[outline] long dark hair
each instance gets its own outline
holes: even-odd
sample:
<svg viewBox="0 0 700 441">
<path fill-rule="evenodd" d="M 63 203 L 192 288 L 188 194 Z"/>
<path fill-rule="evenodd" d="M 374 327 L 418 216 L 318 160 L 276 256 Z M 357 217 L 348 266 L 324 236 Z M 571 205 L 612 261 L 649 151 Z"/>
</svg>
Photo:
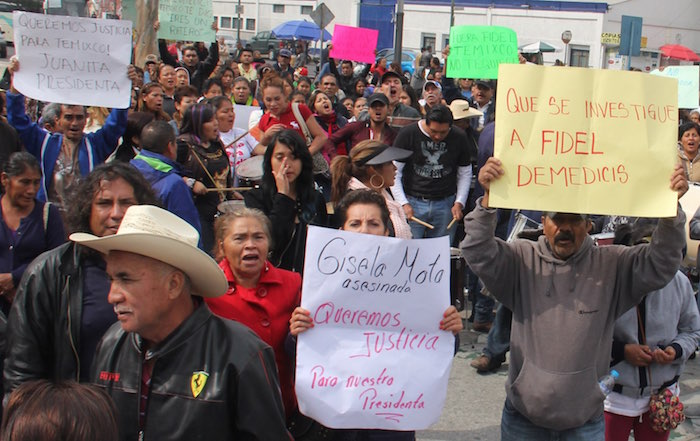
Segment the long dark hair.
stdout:
<svg viewBox="0 0 700 441">
<path fill-rule="evenodd" d="M 202 124 L 212 121 L 215 116 L 215 112 L 211 105 L 199 103 L 190 107 L 183 116 L 182 123 L 180 130 L 180 135 L 188 135 L 192 137 L 196 143 L 201 144 Z"/>
<path fill-rule="evenodd" d="M 302 169 L 300 174 L 296 180 L 296 186 L 297 200 L 301 205 L 300 221 L 304 223 L 309 223 L 316 215 L 316 209 L 317 199 L 319 196 L 314 187 L 313 172 L 313 160 L 304 140 L 296 130 L 286 129 L 278 132 L 273 138 L 266 150 L 263 161 L 263 175 L 261 187 L 266 198 L 271 201 L 277 192 L 276 182 L 272 172 L 272 168 L 271 161 L 275 146 L 279 143 L 287 147 L 291 150 L 294 157 L 301 160 L 302 165 Z"/>
<path fill-rule="evenodd" d="M 160 205 L 149 183 L 138 170 L 128 163 L 116 161 L 99 165 L 87 176 L 81 180 L 71 193 L 66 204 L 65 223 L 69 233 L 78 232 L 92 233 L 90 223 L 92 206 L 94 197 L 100 190 L 102 181 L 111 182 L 121 178 L 132 187 L 137 204 L 142 205 Z"/>
<path fill-rule="evenodd" d="M 25 151 L 18 152 L 15 152 L 10 155 L 2 171 L 10 178 L 18 176 L 22 174 L 29 169 L 37 171 L 41 177 L 42 172 L 40 165 L 35 156 Z"/>
</svg>

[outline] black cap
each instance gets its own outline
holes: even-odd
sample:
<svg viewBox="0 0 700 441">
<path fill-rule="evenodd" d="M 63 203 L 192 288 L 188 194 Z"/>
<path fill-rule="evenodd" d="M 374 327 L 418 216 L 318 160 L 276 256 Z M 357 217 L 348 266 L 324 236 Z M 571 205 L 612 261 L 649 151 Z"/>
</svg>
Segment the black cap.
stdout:
<svg viewBox="0 0 700 441">
<path fill-rule="evenodd" d="M 482 79 L 477 79 L 475 82 L 478 88 L 478 86 L 486 87 L 490 89 L 494 89 L 494 83 L 492 80 Z"/>
<path fill-rule="evenodd" d="M 388 99 L 385 94 L 376 92 L 370 95 L 367 99 L 367 104 L 370 108 L 375 102 L 380 102 L 386 105 L 390 105 Z"/>
<path fill-rule="evenodd" d="M 586 214 L 578 213 L 556 212 L 544 212 L 544 215 L 549 218 L 554 219 L 558 216 L 578 216 L 583 220 L 588 220 L 590 215 Z"/>
<path fill-rule="evenodd" d="M 380 84 L 383 84 L 384 80 L 392 76 L 397 78 L 400 80 L 402 79 L 401 75 L 393 71 L 386 71 L 382 76 L 380 82 Z"/>
<path fill-rule="evenodd" d="M 394 161 L 400 161 L 407 158 L 412 155 L 412 151 L 407 150 L 391 146 L 383 145 L 374 149 L 374 152 L 357 162 L 358 165 L 379 165 Z"/>
</svg>

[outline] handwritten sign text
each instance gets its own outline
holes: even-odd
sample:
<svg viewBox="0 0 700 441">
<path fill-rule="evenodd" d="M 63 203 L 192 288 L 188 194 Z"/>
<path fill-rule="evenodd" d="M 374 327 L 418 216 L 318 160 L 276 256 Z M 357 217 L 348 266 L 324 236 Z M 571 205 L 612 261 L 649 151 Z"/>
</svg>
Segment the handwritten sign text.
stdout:
<svg viewBox="0 0 700 441">
<path fill-rule="evenodd" d="M 121 108 L 129 108 L 131 83 L 127 75 L 127 67 L 130 61 L 132 28 L 131 22 L 122 21 L 46 15 L 15 11 L 13 15 L 15 36 L 15 46 L 20 63 L 20 68 L 13 78 L 14 86 L 26 96 L 50 102 L 81 105 L 92 105 Z"/>
<path fill-rule="evenodd" d="M 301 411 L 331 428 L 372 428 L 410 430 L 425 428 L 437 421 L 443 405 L 454 348 L 454 338 L 451 333 L 439 330 L 439 322 L 449 303 L 449 246 L 447 237 L 410 241 L 310 227 L 307 240 L 302 306 L 310 311 L 315 326 L 298 337 L 296 389 Z"/>
<path fill-rule="evenodd" d="M 476 78 L 493 79 L 497 78 L 499 64 L 504 63 L 518 63 L 517 35 L 512 29 L 496 26 L 455 26 L 450 29 L 450 52 L 447 61 L 447 76 L 451 78 Z"/>
<path fill-rule="evenodd" d="M 633 72 L 604 71 L 591 69 L 511 65 L 504 65 L 500 68 L 494 155 L 503 161 L 507 176 L 491 185 L 490 204 L 496 207 L 634 216 L 675 216 L 676 199 L 668 184 L 675 160 L 675 136 L 677 121 L 676 91 L 674 81 Z"/>
<path fill-rule="evenodd" d="M 200 42 L 215 42 L 215 32 L 212 28 L 213 19 L 212 4 L 211 0 L 159 0 L 158 6 L 159 12 L 160 27 L 158 31 L 158 38 L 173 40 L 180 40 Z"/>
</svg>

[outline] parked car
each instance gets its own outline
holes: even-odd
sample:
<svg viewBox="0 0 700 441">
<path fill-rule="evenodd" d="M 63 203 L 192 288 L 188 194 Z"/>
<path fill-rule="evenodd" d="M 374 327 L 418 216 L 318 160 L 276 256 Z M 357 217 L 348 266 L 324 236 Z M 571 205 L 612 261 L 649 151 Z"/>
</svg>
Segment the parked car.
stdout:
<svg viewBox="0 0 700 441">
<path fill-rule="evenodd" d="M 234 53 L 236 48 L 236 38 L 230 35 L 224 34 L 218 34 L 217 37 L 217 41 L 221 38 L 223 38 L 225 44 L 229 51 L 229 53 Z"/>
<path fill-rule="evenodd" d="M 4 58 L 3 59 L 7 57 L 7 42 L 3 36 L 4 32 L 5 31 L 0 31 L 0 58 Z"/>
<path fill-rule="evenodd" d="M 270 59 L 274 59 L 283 42 L 277 38 L 269 31 L 261 31 L 249 40 L 248 43 L 251 47 L 253 51 L 258 50 L 264 55 L 268 55 Z"/>
<path fill-rule="evenodd" d="M 416 51 L 408 49 L 402 49 L 401 58 L 401 65 L 403 72 L 412 75 L 415 69 L 414 66 L 417 55 Z M 394 48 L 386 48 L 377 52 L 376 60 L 383 58 L 387 58 L 387 65 L 394 61 Z"/>
</svg>

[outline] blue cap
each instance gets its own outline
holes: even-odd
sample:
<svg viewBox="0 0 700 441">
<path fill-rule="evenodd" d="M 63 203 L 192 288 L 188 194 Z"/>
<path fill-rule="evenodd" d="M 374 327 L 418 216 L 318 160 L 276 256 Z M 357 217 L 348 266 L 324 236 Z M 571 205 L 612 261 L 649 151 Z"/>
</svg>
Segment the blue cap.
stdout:
<svg viewBox="0 0 700 441">
<path fill-rule="evenodd" d="M 611 376 L 616 380 L 619 378 L 619 374 L 618 371 L 617 371 L 613 369 L 613 370 L 610 371 Z"/>
</svg>

